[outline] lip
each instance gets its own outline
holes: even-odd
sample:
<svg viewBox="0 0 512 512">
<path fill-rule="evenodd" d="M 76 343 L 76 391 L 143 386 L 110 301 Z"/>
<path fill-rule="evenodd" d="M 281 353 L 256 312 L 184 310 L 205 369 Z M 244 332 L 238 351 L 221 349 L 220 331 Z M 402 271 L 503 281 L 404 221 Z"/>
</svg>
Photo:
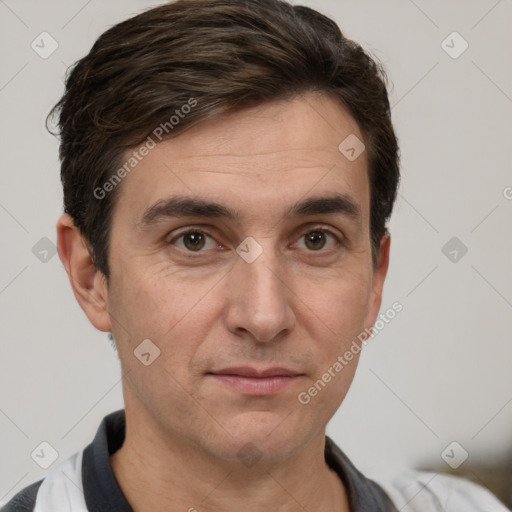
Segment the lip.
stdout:
<svg viewBox="0 0 512 512">
<path fill-rule="evenodd" d="M 283 376 L 288 377 L 301 375 L 301 373 L 284 367 L 273 367 L 260 370 L 248 366 L 244 367 L 232 367 L 210 372 L 211 374 L 218 375 L 233 375 L 247 377 L 254 377 L 258 378 L 269 377 L 278 377 Z"/>
<path fill-rule="evenodd" d="M 303 374 L 287 368 L 276 367 L 259 370 L 249 367 L 238 367 L 234 368 L 228 368 L 208 373 L 209 376 L 214 378 L 218 381 L 242 394 L 252 396 L 266 396 L 276 394 L 301 378 Z"/>
</svg>

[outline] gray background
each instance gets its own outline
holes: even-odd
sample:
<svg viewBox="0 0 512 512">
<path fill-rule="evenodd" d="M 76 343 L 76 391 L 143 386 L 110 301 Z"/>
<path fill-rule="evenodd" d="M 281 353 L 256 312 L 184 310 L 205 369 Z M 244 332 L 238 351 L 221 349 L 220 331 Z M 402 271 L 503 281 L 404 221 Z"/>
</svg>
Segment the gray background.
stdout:
<svg viewBox="0 0 512 512">
<path fill-rule="evenodd" d="M 405 309 L 365 348 L 352 390 L 327 429 L 361 470 L 370 474 L 381 467 L 443 463 L 440 453 L 455 440 L 469 453 L 470 460 L 498 461 L 511 447 L 512 392 L 511 301 L 511 234 L 512 185 L 511 164 L 511 1 L 350 1 L 303 1 L 336 19 L 347 36 L 354 38 L 383 62 L 392 82 L 393 117 L 402 150 L 403 179 L 392 223 L 392 254 L 382 311 L 398 300 Z M 62 460 L 89 443 L 103 415 L 122 407 L 119 362 L 104 333 L 96 332 L 77 305 L 58 255 L 45 254 L 44 237 L 56 242 L 55 223 L 62 210 L 57 141 L 44 130 L 45 115 L 62 94 L 65 69 L 88 51 L 98 35 L 112 25 L 158 2 L 128 0 L 56 1 L 0 0 L 0 148 L 1 160 L 0 219 L 2 238 L 0 277 L 1 344 L 0 365 L 0 503 L 46 473 L 29 456 L 43 440 L 52 444 Z M 42 31 L 48 31 L 60 46 L 44 60 L 30 46 Z M 470 45 L 457 59 L 447 54 L 441 43 L 456 30 Z M 469 249 L 464 257 L 459 248 L 455 263 L 441 249 L 454 236 Z M 462 50 L 460 38 L 446 40 L 452 53 Z"/>
</svg>

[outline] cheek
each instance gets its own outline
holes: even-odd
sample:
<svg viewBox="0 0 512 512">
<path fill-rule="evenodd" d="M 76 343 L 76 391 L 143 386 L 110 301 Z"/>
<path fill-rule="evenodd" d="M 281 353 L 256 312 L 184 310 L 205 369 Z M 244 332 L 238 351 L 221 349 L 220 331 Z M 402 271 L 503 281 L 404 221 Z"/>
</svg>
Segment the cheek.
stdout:
<svg viewBox="0 0 512 512">
<path fill-rule="evenodd" d="M 321 416 L 326 422 L 335 413 L 344 399 L 354 377 L 362 347 L 358 337 L 364 329 L 365 318 L 368 308 L 371 287 L 369 277 L 363 273 L 351 272 L 346 271 L 342 274 L 315 281 L 315 286 L 304 287 L 300 292 L 306 306 L 308 320 L 302 319 L 308 326 L 309 336 L 314 344 L 317 361 L 315 374 L 308 387 L 302 390 L 303 394 L 299 403 L 314 410 L 316 415 Z"/>
<path fill-rule="evenodd" d="M 114 333 L 127 385 L 139 400 L 158 411 L 166 411 L 171 402 L 176 413 L 189 414 L 189 395 L 183 391 L 192 387 L 190 371 L 191 363 L 207 332 L 211 315 L 208 311 L 208 291 L 212 286 L 189 279 L 186 281 L 177 275 L 165 275 L 154 272 L 142 272 L 137 275 L 136 269 L 125 269 L 122 276 L 118 274 L 112 282 L 116 284 L 109 295 L 112 299 L 109 303 L 112 322 L 116 329 Z"/>
<path fill-rule="evenodd" d="M 351 385 L 357 368 L 360 351 L 360 345 L 342 341 L 329 344 L 322 347 L 322 358 L 319 357 L 316 372 L 309 381 L 300 391 L 296 397 L 301 417 L 307 416 L 311 422 L 317 422 L 325 425 L 337 411 L 344 399 Z"/>
<path fill-rule="evenodd" d="M 172 336 L 173 331 L 190 317 L 198 315 L 197 311 L 202 309 L 201 302 L 206 297 L 211 286 L 207 279 L 191 279 L 190 275 L 186 276 L 178 272 L 162 272 L 159 268 L 141 270 L 125 267 L 122 273 L 116 276 L 115 285 L 112 295 L 113 299 L 110 310 L 111 314 L 125 323 L 122 327 L 129 326 L 129 336 L 138 338 L 142 336 L 162 340 Z"/>
<path fill-rule="evenodd" d="M 193 387 L 197 372 L 194 363 L 218 316 L 218 312 L 222 299 L 219 295 L 218 275 L 205 275 L 195 278 L 188 273 L 169 270 L 155 267 L 149 270 L 125 269 L 121 275 L 116 276 L 115 284 L 110 312 L 117 329 L 114 333 L 124 371 L 129 371 L 142 380 L 136 386 L 143 388 L 152 388 L 157 394 L 176 393 L 182 385 L 189 389 Z M 151 340 L 160 352 L 157 359 L 149 367 L 144 367 L 134 355 L 142 341 L 147 339 Z"/>
<path fill-rule="evenodd" d="M 297 293 L 309 311 L 310 327 L 314 332 L 313 339 L 322 340 L 322 345 L 329 352 L 336 350 L 341 350 L 348 344 L 364 329 L 364 324 L 371 296 L 371 281 L 369 275 L 359 272 L 351 272 L 345 269 L 333 275 L 326 275 L 316 279 L 310 279 L 298 289 Z"/>
</svg>

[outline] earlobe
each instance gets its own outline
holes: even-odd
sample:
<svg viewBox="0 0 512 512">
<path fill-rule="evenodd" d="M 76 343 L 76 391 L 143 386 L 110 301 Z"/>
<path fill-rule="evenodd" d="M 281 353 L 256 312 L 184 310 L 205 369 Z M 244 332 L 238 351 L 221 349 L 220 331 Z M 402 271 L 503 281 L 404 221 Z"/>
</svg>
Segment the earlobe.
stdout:
<svg viewBox="0 0 512 512">
<path fill-rule="evenodd" d="M 92 324 L 99 330 L 107 332 L 112 331 L 108 309 L 108 292 L 105 276 L 94 266 L 87 243 L 79 230 L 74 224 L 73 219 L 67 214 L 63 214 L 57 222 L 57 245 L 59 256 L 65 268 L 76 299 Z"/>
</svg>

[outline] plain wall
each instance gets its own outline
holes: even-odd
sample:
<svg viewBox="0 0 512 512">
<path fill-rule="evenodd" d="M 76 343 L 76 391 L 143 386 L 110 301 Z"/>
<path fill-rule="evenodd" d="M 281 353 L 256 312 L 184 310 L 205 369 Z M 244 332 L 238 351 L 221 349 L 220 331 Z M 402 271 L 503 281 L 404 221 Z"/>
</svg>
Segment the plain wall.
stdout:
<svg viewBox="0 0 512 512">
<path fill-rule="evenodd" d="M 404 308 L 364 349 L 354 384 L 327 431 L 364 473 L 383 467 L 441 463 L 440 453 L 454 440 L 463 445 L 472 460 L 498 461 L 512 446 L 511 246 L 512 192 L 511 157 L 512 67 L 511 2 L 470 1 L 322 1 L 304 2 L 335 18 L 346 35 L 355 39 L 382 61 L 390 77 L 393 119 L 402 149 L 402 184 L 390 227 L 392 238 L 391 260 L 382 311 L 398 300 Z M 44 237 L 56 242 L 55 223 L 62 210 L 57 141 L 44 130 L 45 115 L 62 94 L 66 68 L 88 52 L 95 39 L 108 27 L 158 2 L 124 0 L 95 2 L 7 0 L 0 3 L 0 144 L 1 164 L 0 217 L 2 244 L 0 274 L 1 347 L 0 362 L 0 502 L 8 500 L 18 490 L 46 474 L 29 456 L 42 440 L 52 444 L 62 460 L 89 444 L 104 414 L 122 407 L 119 361 L 105 334 L 95 330 L 78 307 L 57 254 L 42 263 L 31 250 Z M 30 46 L 42 31 L 48 31 L 60 46 L 48 59 L 42 59 Z M 440 45 L 455 30 L 470 44 L 467 50 L 455 60 Z M 441 250 L 455 236 L 467 247 L 467 253 L 454 263 Z M 452 36 L 447 43 L 457 52 L 462 41 Z M 452 258 L 454 247 L 444 251 Z"/>
</svg>

